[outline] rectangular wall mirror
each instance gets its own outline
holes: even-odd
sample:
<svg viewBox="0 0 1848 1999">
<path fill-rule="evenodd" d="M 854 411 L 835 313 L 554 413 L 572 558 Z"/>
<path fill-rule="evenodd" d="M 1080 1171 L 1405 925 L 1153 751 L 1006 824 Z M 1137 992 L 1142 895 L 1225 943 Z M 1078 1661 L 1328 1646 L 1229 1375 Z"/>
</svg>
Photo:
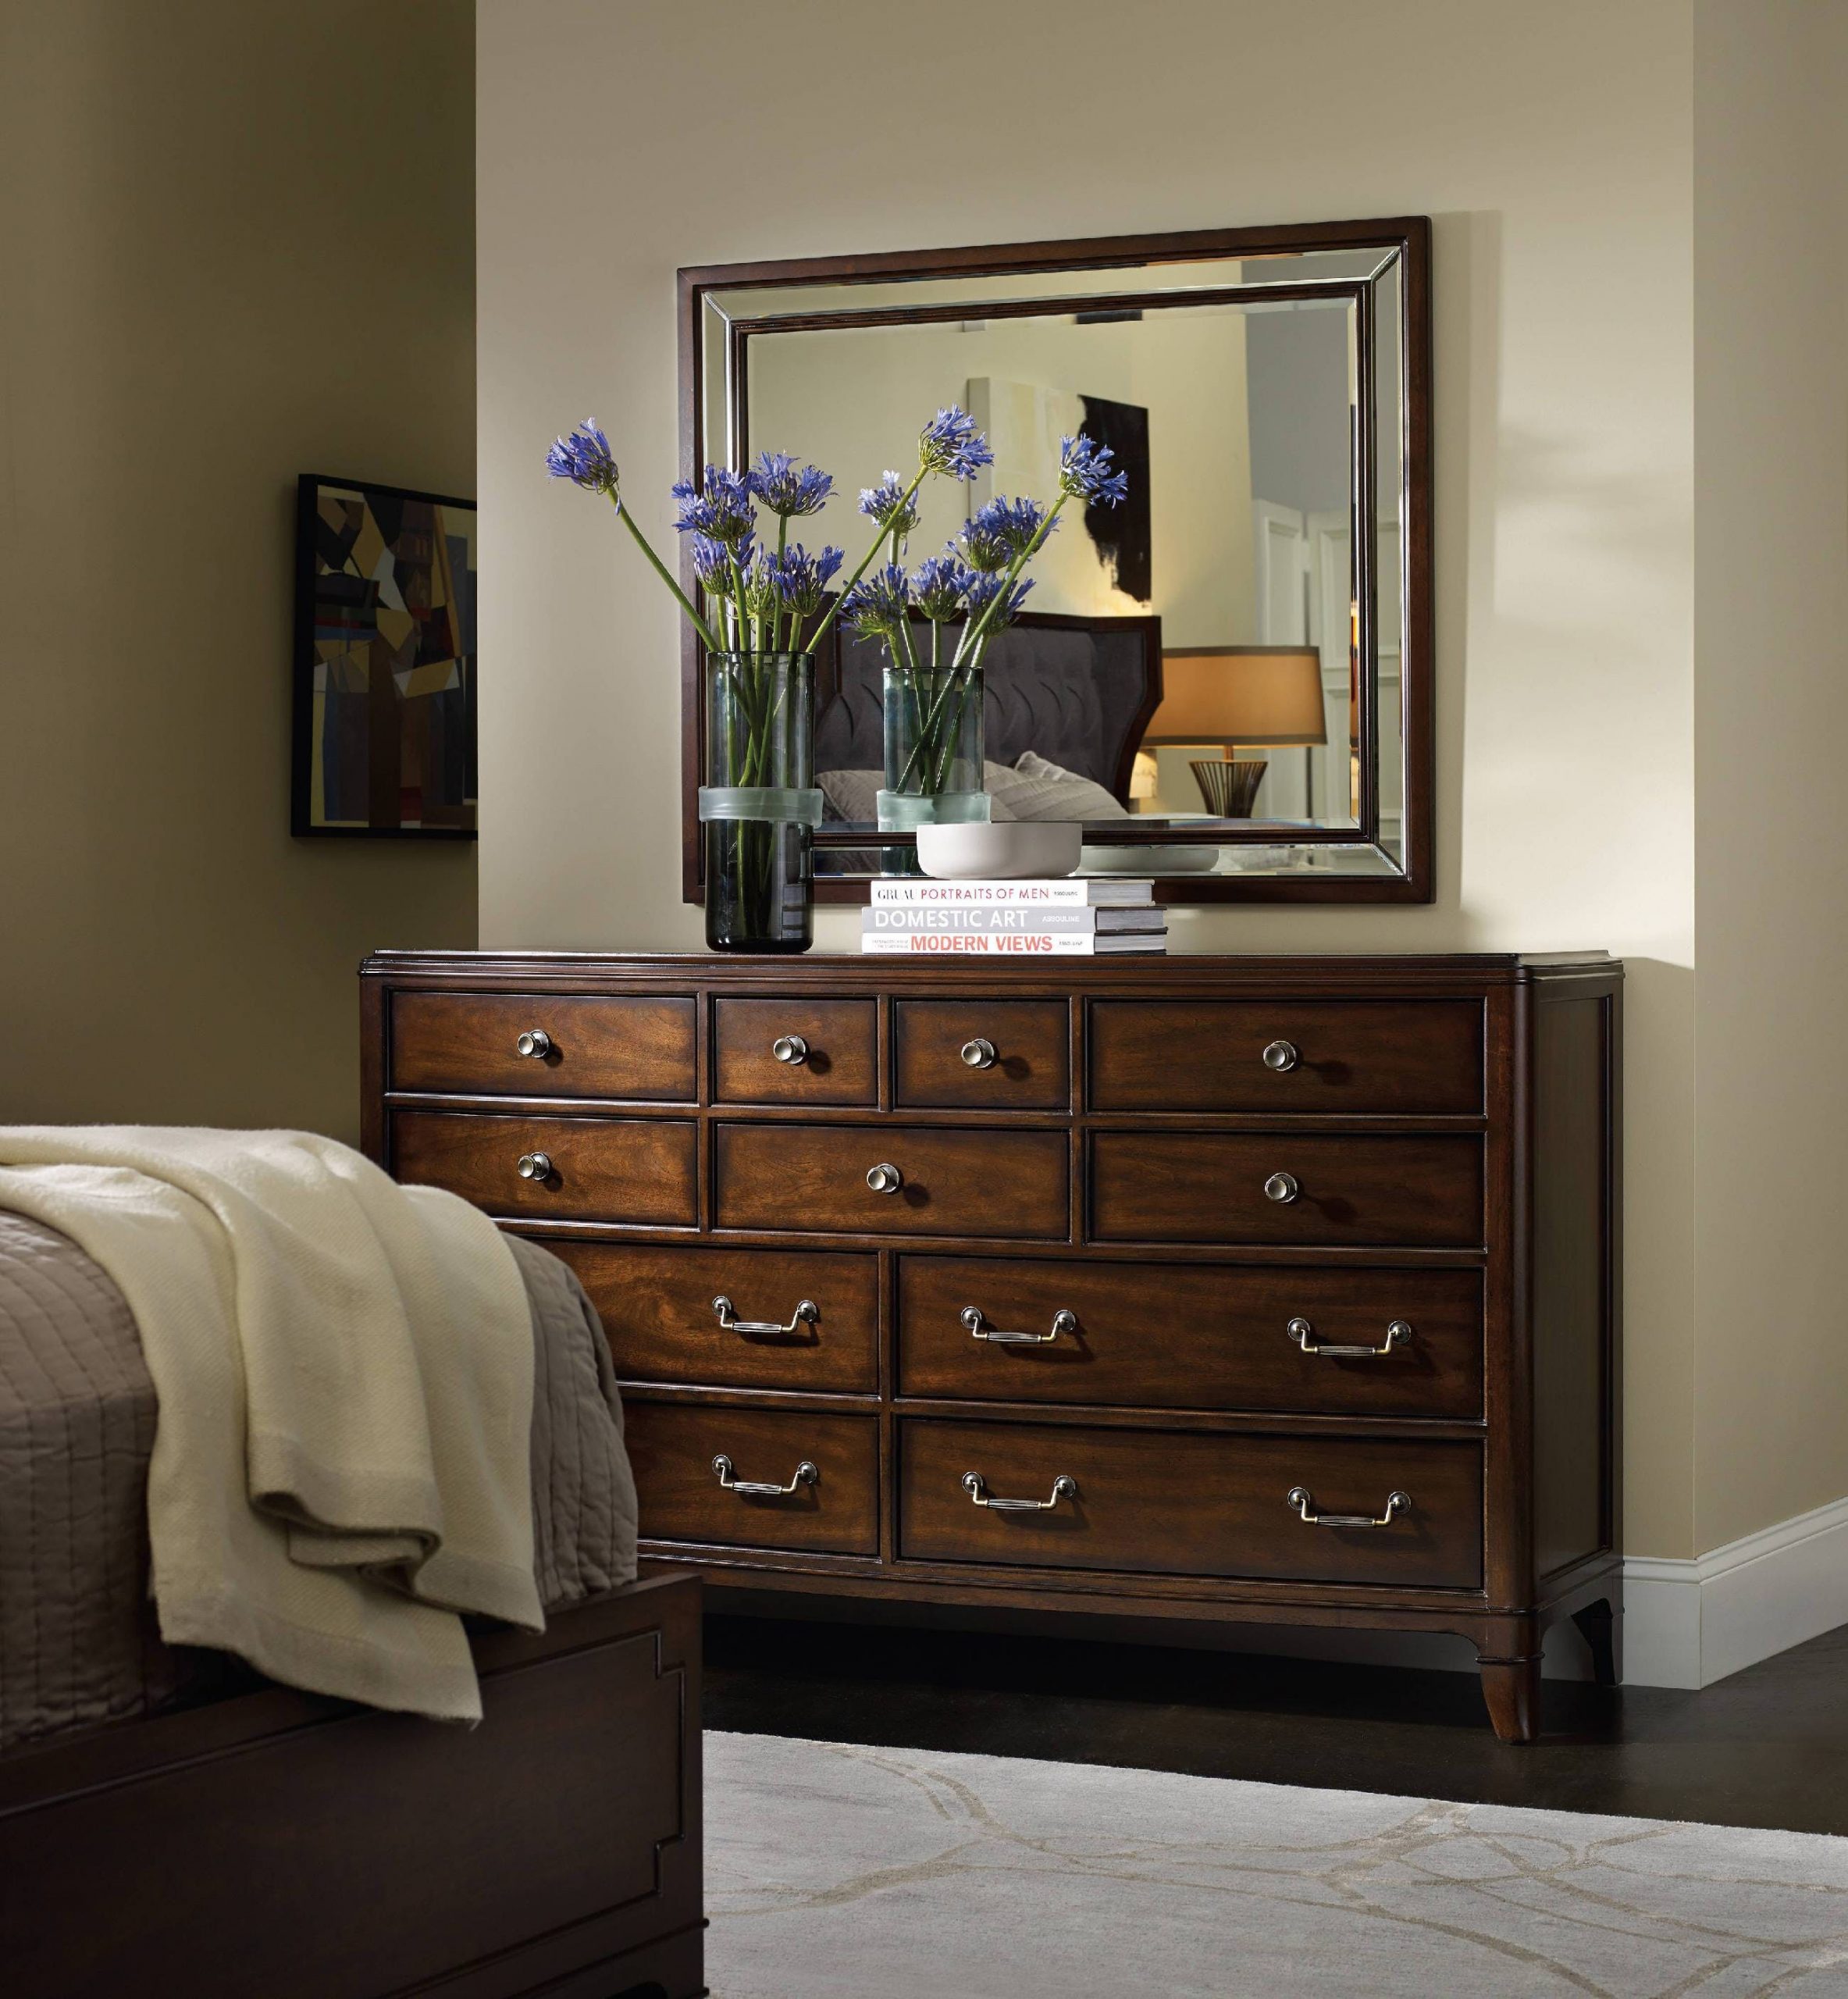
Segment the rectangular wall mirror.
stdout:
<svg viewBox="0 0 1848 1999">
<path fill-rule="evenodd" d="M 974 484 L 928 482 L 910 558 L 935 552 L 995 492 L 1050 497 L 1062 436 L 1081 433 L 1111 446 L 1132 483 L 1130 502 L 1113 511 L 1074 510 L 1035 565 L 1031 610 L 989 648 L 985 714 L 989 791 L 1012 812 L 1084 822 L 1084 870 L 1155 876 L 1163 901 L 1429 901 L 1433 890 L 1430 224 L 1413 218 L 764 263 L 681 272 L 682 469 L 746 465 L 763 449 L 786 450 L 834 473 L 837 494 L 802 538 L 862 551 L 858 491 L 910 460 L 920 424 L 949 404 L 967 408 L 988 435 L 996 461 Z M 881 647 L 841 632 L 817 659 L 816 768 L 829 815 L 814 837 L 817 900 L 863 902 L 871 877 L 905 865 L 903 836 L 878 832 L 871 805 L 881 768 Z M 692 636 L 683 639 L 683 825 L 687 899 L 699 900 L 700 658 Z"/>
</svg>

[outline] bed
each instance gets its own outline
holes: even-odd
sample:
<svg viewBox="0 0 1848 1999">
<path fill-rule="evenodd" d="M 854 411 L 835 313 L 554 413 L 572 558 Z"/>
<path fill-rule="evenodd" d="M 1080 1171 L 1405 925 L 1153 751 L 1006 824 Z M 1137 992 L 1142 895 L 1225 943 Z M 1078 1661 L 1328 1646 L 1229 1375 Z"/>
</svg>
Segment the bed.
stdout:
<svg viewBox="0 0 1848 1999">
<path fill-rule="evenodd" d="M 474 1730 L 378 1712 L 275 1686 L 221 1655 L 162 1646 L 147 1600 L 144 1488 L 154 1407 L 126 1305 L 105 1274 L 65 1238 L 18 1217 L 0 1214 L 0 1953 L 8 1989 L 41 1999 L 136 1990 L 211 1999 L 393 1999 L 415 1992 L 457 1999 L 690 1999 L 702 1991 L 698 1580 L 664 1575 L 617 1584 L 633 1567 L 611 1514 L 615 1445 L 597 1457 L 594 1399 L 615 1395 L 599 1324 L 572 1275 L 533 1245 L 518 1244 L 539 1360 L 532 1455 L 536 1569 L 550 1621 L 543 1635 L 482 1627 L 472 1634 L 486 1719 Z"/>
</svg>

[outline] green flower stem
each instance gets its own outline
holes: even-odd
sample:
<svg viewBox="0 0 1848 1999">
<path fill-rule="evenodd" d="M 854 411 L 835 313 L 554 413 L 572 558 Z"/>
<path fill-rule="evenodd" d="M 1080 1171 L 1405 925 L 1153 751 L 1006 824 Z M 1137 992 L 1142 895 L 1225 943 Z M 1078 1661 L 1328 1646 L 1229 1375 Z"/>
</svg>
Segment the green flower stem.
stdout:
<svg viewBox="0 0 1848 1999">
<path fill-rule="evenodd" d="M 686 614 L 698 633 L 710 650 L 722 650 L 716 636 L 645 537 L 617 494 L 612 493 L 609 496 L 618 515 L 637 544 Z"/>
</svg>

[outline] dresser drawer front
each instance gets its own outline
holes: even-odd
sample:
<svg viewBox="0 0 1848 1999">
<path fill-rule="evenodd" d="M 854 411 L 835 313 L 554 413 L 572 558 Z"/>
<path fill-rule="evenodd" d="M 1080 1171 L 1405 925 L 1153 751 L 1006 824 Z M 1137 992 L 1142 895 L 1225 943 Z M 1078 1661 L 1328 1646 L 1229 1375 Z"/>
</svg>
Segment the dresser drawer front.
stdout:
<svg viewBox="0 0 1848 1999">
<path fill-rule="evenodd" d="M 663 1119 L 570 1118 L 422 1111 L 396 1113 L 390 1121 L 393 1170 L 400 1181 L 443 1187 L 494 1214 L 522 1219 L 588 1220 L 658 1226 L 693 1226 L 698 1222 L 696 1128 L 689 1122 Z M 533 1177 L 522 1175 L 522 1159 L 535 1162 Z"/>
<path fill-rule="evenodd" d="M 1479 1114 L 1483 1107 L 1483 1009 L 1479 1000 L 1309 1001 L 1204 1000 L 1183 1002 L 1099 1000 L 1091 1003 L 1088 1024 L 1090 1101 L 1093 1109 L 1298 1114 Z"/>
<path fill-rule="evenodd" d="M 1091 1218 L 1093 1236 L 1102 1241 L 1473 1248 L 1483 1242 L 1483 1140 L 1472 1135 L 1377 1137 L 1290 1131 L 1273 1133 L 1093 1133 L 1091 1142 Z M 1267 1195 L 1269 1183 L 1287 1198 Z"/>
<path fill-rule="evenodd" d="M 619 1377 L 625 1381 L 808 1391 L 875 1392 L 877 1389 L 878 1264 L 871 1255 L 664 1245 L 554 1241 L 546 1245 L 575 1270 L 600 1315 Z M 714 1306 L 719 1299 L 730 1301 L 723 1314 Z"/>
<path fill-rule="evenodd" d="M 402 1091 L 691 1103 L 696 1096 L 694 1002 L 688 997 L 568 997 L 401 992 L 392 996 L 390 1087 Z M 541 1036 L 531 1055 L 520 1053 L 521 1036 Z"/>
<path fill-rule="evenodd" d="M 625 1405 L 625 1437 L 638 1488 L 639 1532 L 646 1540 L 872 1556 L 878 1552 L 878 1424 L 874 1417 L 631 1401 Z M 713 1460 L 722 1455 L 734 1480 L 794 1488 L 771 1496 L 725 1490 Z M 812 1482 L 798 1477 L 804 1464 L 814 1468 Z"/>
<path fill-rule="evenodd" d="M 899 1390 L 909 1397 L 1478 1420 L 1483 1413 L 1483 1281 L 1476 1270 L 1342 1270 L 904 1256 L 897 1283 Z M 1386 1349 L 1357 1356 L 1308 1350 L 1337 1346 Z"/>
<path fill-rule="evenodd" d="M 719 999 L 714 1008 L 714 1100 L 721 1103 L 871 1106 L 876 1103 L 876 1005 L 871 1000 L 827 1000 L 792 994 L 786 999 Z"/>
<path fill-rule="evenodd" d="M 949 1129 L 904 1125 L 863 1126 L 736 1123 L 714 1127 L 715 1211 L 719 1228 L 896 1236 L 935 1235 L 1066 1239 L 1069 1229 L 1068 1142 L 1063 1132 Z M 899 1183 L 892 1192 L 876 1192 L 868 1183 L 868 1173 L 881 1165 L 896 1168 Z"/>
<path fill-rule="evenodd" d="M 1481 1580 L 1481 1450 L 1473 1442 L 1277 1437 L 915 1419 L 899 1424 L 898 1535 L 900 1556 L 918 1560 L 1404 1587 L 1479 1587 Z M 1412 1502 L 1386 1526 L 1342 1527 L 1305 1523 L 1286 1496 L 1299 1488 L 1309 1495 L 1312 1511 L 1377 1517 L 1396 1491 Z M 973 1472 L 986 1496 L 1045 1501 L 1061 1477 L 1074 1481 L 1077 1492 L 1042 1511 L 1006 1511 L 976 1505 L 963 1481 Z"/>
<path fill-rule="evenodd" d="M 1067 1107 L 1070 1098 L 1070 1025 L 1067 1007 L 1060 1002 L 900 1000 L 895 1003 L 896 1100 L 899 1106 L 1059 1110 Z"/>
</svg>

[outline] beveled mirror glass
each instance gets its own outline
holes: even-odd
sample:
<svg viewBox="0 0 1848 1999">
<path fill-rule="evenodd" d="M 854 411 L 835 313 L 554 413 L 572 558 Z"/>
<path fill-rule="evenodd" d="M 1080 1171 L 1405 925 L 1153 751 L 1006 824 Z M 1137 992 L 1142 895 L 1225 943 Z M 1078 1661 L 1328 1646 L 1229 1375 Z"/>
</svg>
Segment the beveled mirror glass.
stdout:
<svg viewBox="0 0 1848 1999">
<path fill-rule="evenodd" d="M 973 485 L 928 483 L 909 559 L 935 551 L 995 492 L 1049 494 L 1061 436 L 1080 433 L 1113 446 L 1132 494 L 1117 511 L 1074 511 L 1037 563 L 1029 611 L 989 650 L 985 714 L 989 790 L 1022 814 L 1083 820 L 1084 871 L 1156 875 L 1163 900 L 1429 900 L 1431 887 L 1429 224 L 1413 219 L 703 269 L 682 273 L 682 471 L 785 449 L 835 473 L 837 494 L 803 539 L 862 548 L 857 493 L 908 458 L 920 423 L 949 403 L 966 407 L 987 433 L 996 462 Z M 816 766 L 830 815 L 815 837 L 817 899 L 856 901 L 903 845 L 871 818 L 880 759 L 880 650 L 845 633 L 817 661 Z M 687 894 L 697 898 L 698 660 L 689 637 L 685 657 Z"/>
</svg>

